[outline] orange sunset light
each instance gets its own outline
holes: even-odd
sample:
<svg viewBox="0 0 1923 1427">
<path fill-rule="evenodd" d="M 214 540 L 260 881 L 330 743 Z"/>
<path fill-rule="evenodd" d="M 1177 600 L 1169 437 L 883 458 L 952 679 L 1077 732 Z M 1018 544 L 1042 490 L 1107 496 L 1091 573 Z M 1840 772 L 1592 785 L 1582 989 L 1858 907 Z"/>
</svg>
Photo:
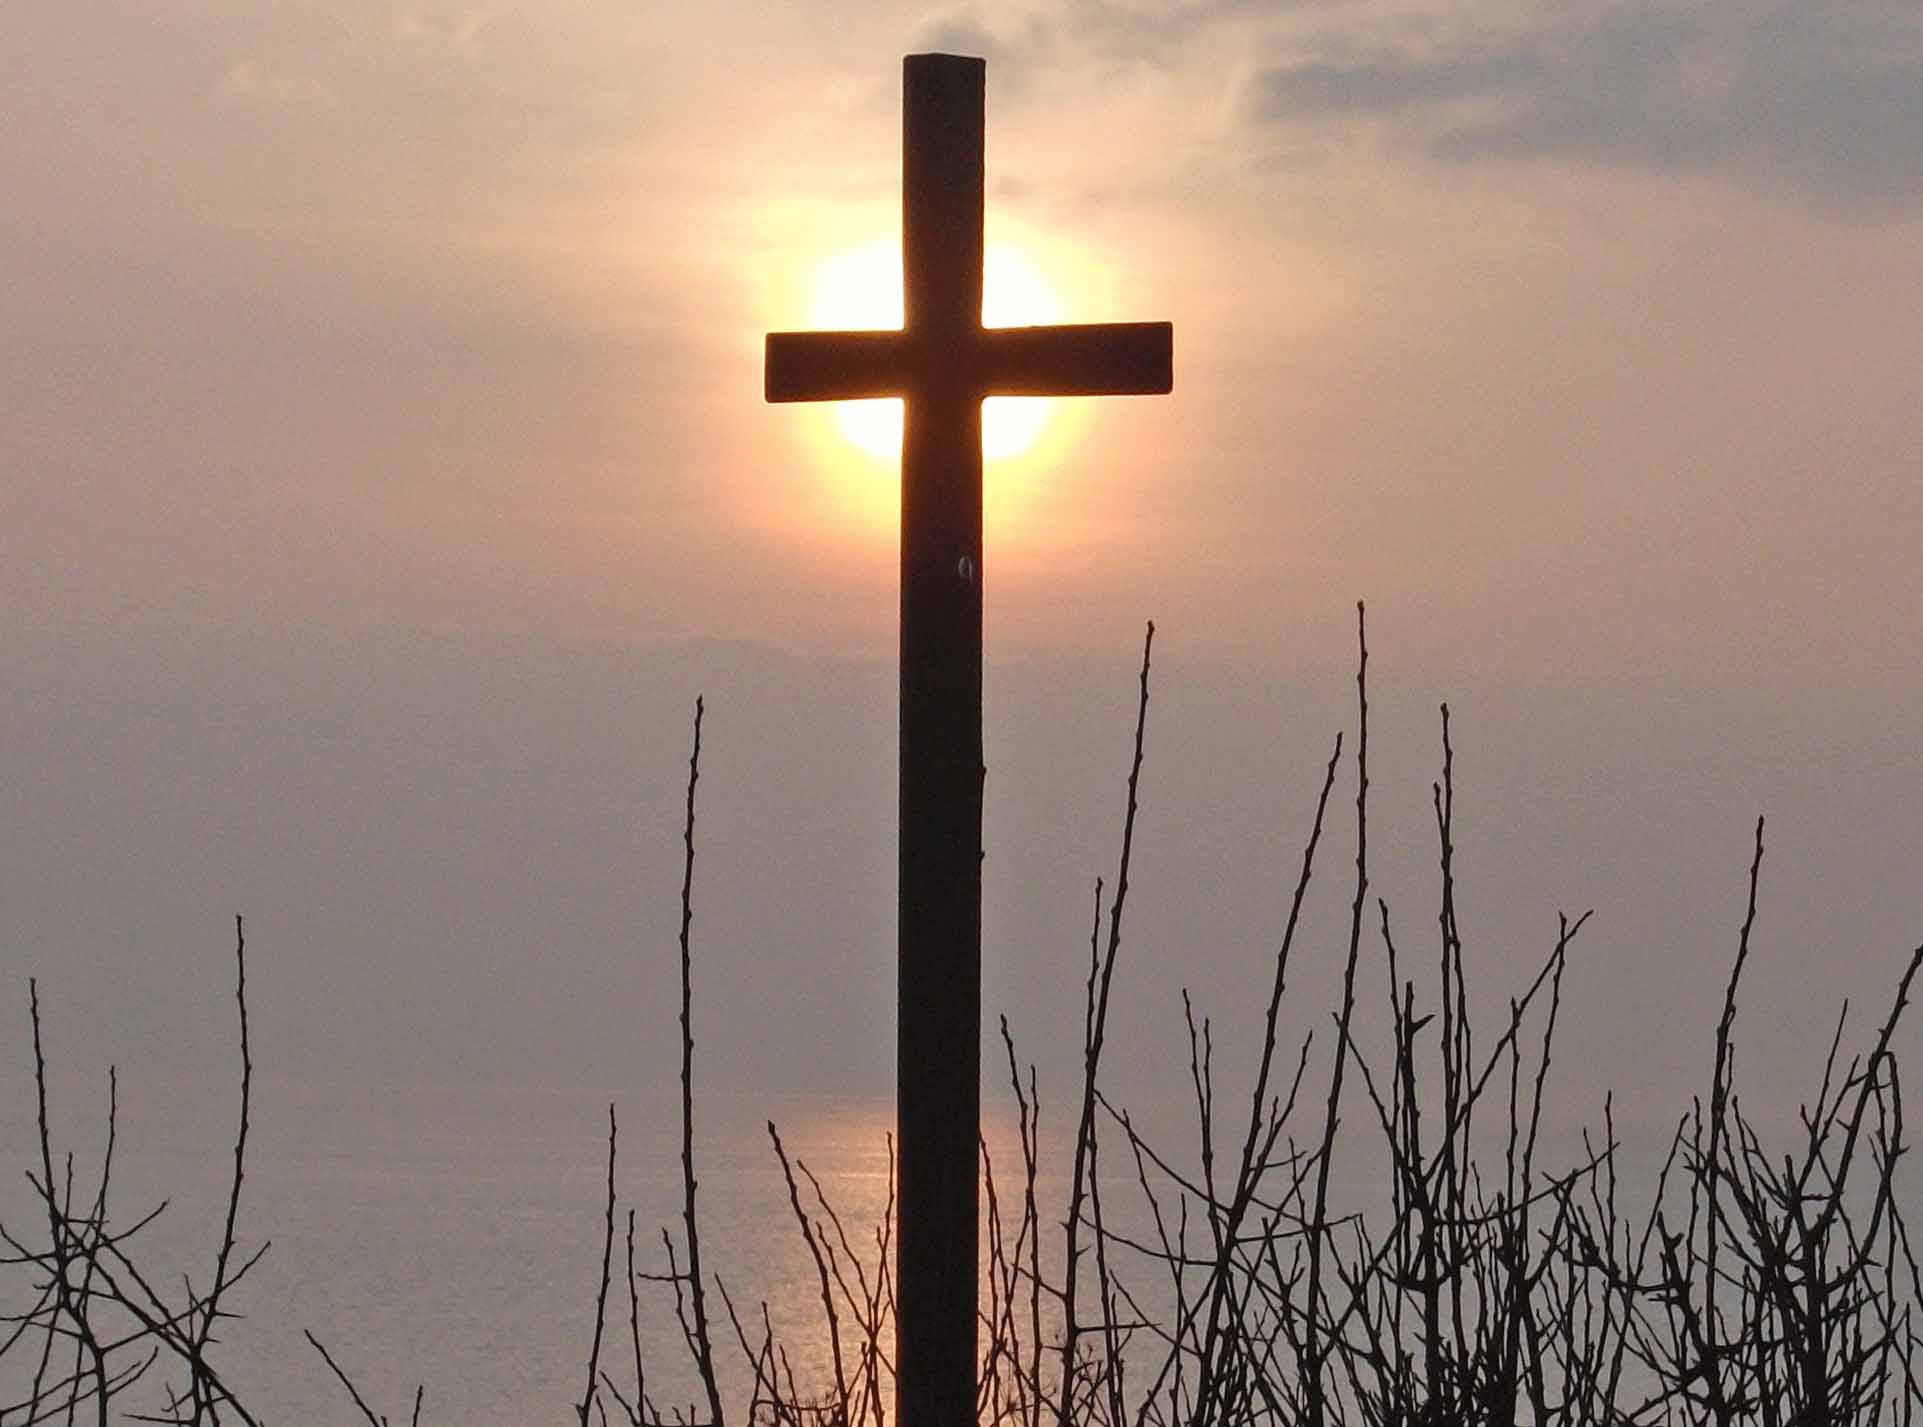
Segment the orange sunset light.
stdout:
<svg viewBox="0 0 1923 1427">
<path fill-rule="evenodd" d="M 834 403 L 820 410 L 821 451 L 852 507 L 892 526 L 898 513 L 898 476 L 904 405 L 898 398 Z M 882 240 L 829 257 L 814 268 L 807 325 L 819 330 L 899 329 L 904 319 L 899 244 Z M 983 405 L 982 434 L 985 469 L 985 519 L 992 525 L 1006 520 L 1022 503 L 1023 467 L 1034 463 L 1067 432 L 1063 404 L 1051 398 L 990 397 Z M 1024 252 L 1011 244 L 991 243 L 984 252 L 983 324 L 990 327 L 1041 325 L 1065 321 L 1062 301 Z"/>
</svg>

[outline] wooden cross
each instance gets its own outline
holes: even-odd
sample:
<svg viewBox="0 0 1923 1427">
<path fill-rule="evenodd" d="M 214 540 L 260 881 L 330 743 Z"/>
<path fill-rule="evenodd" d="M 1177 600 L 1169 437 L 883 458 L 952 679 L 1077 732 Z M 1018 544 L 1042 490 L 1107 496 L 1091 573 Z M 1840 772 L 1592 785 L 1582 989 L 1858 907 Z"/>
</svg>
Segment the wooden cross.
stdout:
<svg viewBox="0 0 1923 1427">
<path fill-rule="evenodd" d="M 770 333 L 766 342 L 765 396 L 770 403 L 905 397 L 901 501 L 898 936 L 898 1055 L 897 1422 L 903 1427 L 974 1427 L 978 1249 L 977 1141 L 980 1100 L 980 887 L 982 786 L 982 400 L 993 395 L 1162 394 L 1172 388 L 1172 326 L 1155 323 L 985 329 L 981 324 L 984 185 L 984 60 L 928 53 L 904 60 L 903 157 L 904 329 L 897 331 Z"/>
</svg>

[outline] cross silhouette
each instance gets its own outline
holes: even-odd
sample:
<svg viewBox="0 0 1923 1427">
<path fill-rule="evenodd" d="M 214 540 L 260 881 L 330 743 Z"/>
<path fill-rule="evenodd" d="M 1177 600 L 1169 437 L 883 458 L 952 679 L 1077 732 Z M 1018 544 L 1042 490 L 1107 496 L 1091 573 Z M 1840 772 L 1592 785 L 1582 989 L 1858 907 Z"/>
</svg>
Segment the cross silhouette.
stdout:
<svg viewBox="0 0 1923 1427">
<path fill-rule="evenodd" d="M 979 1206 L 976 1163 L 980 1100 L 980 886 L 982 785 L 982 400 L 992 395 L 1162 394 L 1172 388 L 1172 327 L 1167 322 L 985 329 L 981 323 L 984 185 L 984 60 L 928 53 L 904 59 L 903 156 L 904 329 L 897 331 L 770 333 L 766 343 L 765 396 L 770 403 L 905 397 L 901 503 L 900 745 L 898 903 L 898 1051 L 897 1420 L 904 1427 L 974 1427 Z"/>
</svg>

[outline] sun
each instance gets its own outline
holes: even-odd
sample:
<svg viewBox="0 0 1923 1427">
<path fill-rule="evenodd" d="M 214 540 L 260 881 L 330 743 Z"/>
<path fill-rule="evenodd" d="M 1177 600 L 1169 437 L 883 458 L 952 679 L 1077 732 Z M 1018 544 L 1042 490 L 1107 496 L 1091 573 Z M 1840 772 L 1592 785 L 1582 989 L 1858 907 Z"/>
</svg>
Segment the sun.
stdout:
<svg viewBox="0 0 1923 1427">
<path fill-rule="evenodd" d="M 897 245 L 883 242 L 852 250 L 823 262 L 818 272 L 810 322 L 815 328 L 829 330 L 899 329 L 903 322 L 901 255 Z M 1043 325 L 1061 321 L 1061 308 L 1050 288 L 1017 248 L 991 244 L 984 253 L 982 324 L 991 327 Z M 1056 403 L 1048 398 L 989 397 L 982 406 L 983 457 L 986 462 L 1004 461 L 1030 451 L 1046 429 Z M 903 403 L 898 398 L 836 403 L 834 421 L 841 436 L 860 451 L 892 465 L 899 459 L 903 426 Z"/>
</svg>

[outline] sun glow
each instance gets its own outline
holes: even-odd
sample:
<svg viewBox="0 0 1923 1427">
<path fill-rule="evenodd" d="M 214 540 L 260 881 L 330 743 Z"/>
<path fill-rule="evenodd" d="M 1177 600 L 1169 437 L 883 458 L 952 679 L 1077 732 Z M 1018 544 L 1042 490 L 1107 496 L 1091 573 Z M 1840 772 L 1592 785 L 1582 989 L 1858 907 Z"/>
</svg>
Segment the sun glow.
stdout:
<svg viewBox="0 0 1923 1427">
<path fill-rule="evenodd" d="M 899 329 L 904 321 L 900 249 L 892 243 L 879 243 L 845 253 L 822 264 L 816 280 L 811 326 L 828 330 Z M 1018 249 L 995 244 L 984 251 L 983 323 L 989 327 L 1051 324 L 1061 320 L 1060 303 Z M 991 397 L 984 402 L 982 417 L 983 454 L 985 462 L 1002 462 L 1030 450 L 1048 427 L 1056 403 L 1050 398 Z M 861 451 L 892 466 L 899 458 L 903 425 L 903 404 L 898 398 L 836 403 L 834 421 L 841 436 Z"/>
</svg>

